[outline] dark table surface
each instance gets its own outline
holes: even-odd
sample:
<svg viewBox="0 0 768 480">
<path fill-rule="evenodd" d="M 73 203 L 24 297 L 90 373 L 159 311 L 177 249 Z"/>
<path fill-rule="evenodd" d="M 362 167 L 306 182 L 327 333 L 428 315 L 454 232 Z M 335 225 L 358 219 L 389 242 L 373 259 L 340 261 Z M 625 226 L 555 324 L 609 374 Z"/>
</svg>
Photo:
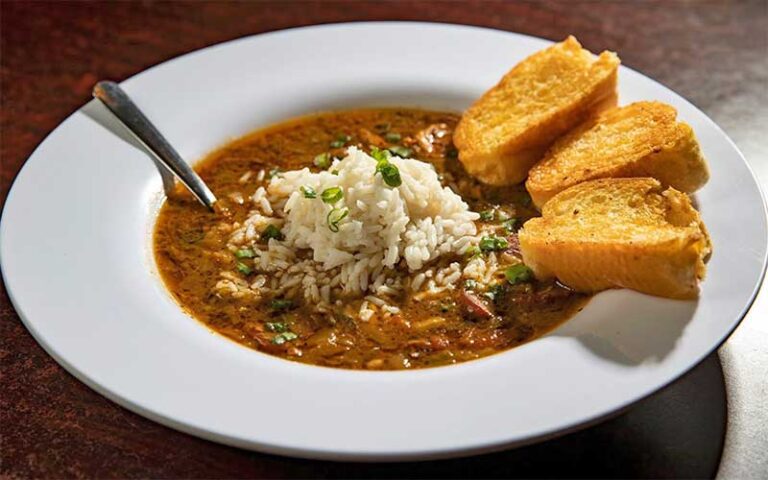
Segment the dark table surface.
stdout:
<svg viewBox="0 0 768 480">
<path fill-rule="evenodd" d="M 768 1 L 747 2 L 673 1 L 655 2 L 516 2 L 494 1 L 472 2 L 196 2 L 86 3 L 1 1 L 0 6 L 2 105 L 0 132 L 0 199 L 3 203 L 14 177 L 35 147 L 68 115 L 89 100 L 91 86 L 99 79 L 124 79 L 162 61 L 216 43 L 253 34 L 303 25 L 361 20 L 418 20 L 472 24 L 556 39 L 573 33 L 591 50 L 611 49 L 620 52 L 623 63 L 652 77 L 685 96 L 720 124 L 759 170 L 766 163 L 768 114 Z M 729 379 L 729 372 L 741 368 L 739 351 L 728 351 L 729 344 L 675 383 L 608 422 L 547 442 L 510 451 L 456 460 L 402 464 L 349 464 L 291 459 L 239 450 L 198 439 L 160 426 L 111 403 L 69 375 L 42 351 L 20 322 L 4 290 L 0 288 L 0 449 L 0 475 L 5 478 L 66 477 L 357 477 L 714 477 L 725 445 L 740 441 L 726 424 L 737 423 L 760 406 L 744 392 L 765 393 L 765 383 Z M 726 477 L 766 473 L 765 456 L 748 457 L 740 447 L 728 456 L 734 464 L 726 470 Z M 747 429 L 765 447 L 765 424 Z M 750 342 L 768 340 L 765 329 L 755 329 Z M 729 404 L 735 388 L 737 411 Z"/>
</svg>

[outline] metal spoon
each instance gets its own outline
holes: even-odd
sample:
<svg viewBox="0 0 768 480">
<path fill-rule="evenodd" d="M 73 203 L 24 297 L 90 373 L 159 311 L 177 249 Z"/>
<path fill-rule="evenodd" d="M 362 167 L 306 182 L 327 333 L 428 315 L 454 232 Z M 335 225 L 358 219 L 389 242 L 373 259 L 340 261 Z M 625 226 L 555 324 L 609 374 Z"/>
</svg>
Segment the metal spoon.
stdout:
<svg viewBox="0 0 768 480">
<path fill-rule="evenodd" d="M 211 211 L 215 211 L 214 205 L 217 200 L 211 191 L 193 169 L 186 163 L 158 130 L 133 102 L 117 83 L 109 81 L 100 81 L 93 87 L 93 96 L 102 102 L 115 116 L 155 158 L 154 159 L 163 180 L 164 189 L 167 195 L 171 195 L 174 188 L 174 176 L 179 179 L 194 196 Z"/>
</svg>

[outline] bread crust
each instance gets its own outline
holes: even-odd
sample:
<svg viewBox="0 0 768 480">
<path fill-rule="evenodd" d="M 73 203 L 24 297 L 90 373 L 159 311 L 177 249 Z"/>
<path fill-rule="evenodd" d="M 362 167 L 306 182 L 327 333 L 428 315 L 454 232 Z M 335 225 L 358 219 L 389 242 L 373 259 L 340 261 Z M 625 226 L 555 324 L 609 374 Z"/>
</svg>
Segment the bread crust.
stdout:
<svg viewBox="0 0 768 480">
<path fill-rule="evenodd" d="M 487 184 L 496 185 L 510 185 L 524 181 L 530 168 L 539 160 L 554 140 L 590 116 L 617 104 L 616 88 L 619 59 L 614 52 L 603 52 L 596 58 L 571 35 L 566 40 L 530 56 L 510 70 L 497 85 L 489 90 L 465 112 L 454 133 L 454 141 L 459 151 L 459 159 L 469 173 Z"/>
<path fill-rule="evenodd" d="M 702 187 L 709 180 L 709 171 L 693 131 L 689 125 L 676 120 L 677 112 L 673 107 L 660 102 L 637 102 L 623 107 L 610 109 L 586 121 L 556 141 L 541 160 L 530 170 L 526 186 L 536 206 L 540 208 L 557 193 L 581 182 L 607 177 L 653 177 L 660 180 L 662 184 L 690 194 Z"/>
<path fill-rule="evenodd" d="M 654 178 L 596 179 L 578 184 L 559 193 L 545 204 L 541 217 L 529 220 L 518 234 L 523 260 L 540 279 L 556 278 L 569 287 L 582 292 L 596 292 L 611 288 L 628 288 L 656 296 L 689 300 L 698 296 L 698 283 L 705 275 L 705 260 L 709 257 L 712 247 L 706 228 L 687 195 L 672 188 L 665 188 Z"/>
</svg>

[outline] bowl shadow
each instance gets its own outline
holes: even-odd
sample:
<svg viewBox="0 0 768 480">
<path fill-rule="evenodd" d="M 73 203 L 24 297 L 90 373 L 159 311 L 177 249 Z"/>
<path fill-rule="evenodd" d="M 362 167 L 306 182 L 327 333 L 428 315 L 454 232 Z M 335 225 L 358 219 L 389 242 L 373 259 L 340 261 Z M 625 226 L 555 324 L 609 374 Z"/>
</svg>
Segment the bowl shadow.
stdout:
<svg viewBox="0 0 768 480">
<path fill-rule="evenodd" d="M 662 391 L 640 402 L 625 413 L 598 425 L 545 442 L 503 452 L 460 459 L 399 464 L 358 465 L 350 464 L 316 464 L 322 476 L 440 478 L 709 478 L 715 477 L 719 464 L 726 428 L 726 393 L 721 364 L 714 352 L 698 366 Z"/>
<path fill-rule="evenodd" d="M 698 302 L 675 300 L 652 297 L 628 290 L 609 290 L 596 295 L 579 314 L 547 335 L 574 338 L 594 354 L 608 360 L 627 366 L 636 366 L 648 361 L 660 362 L 673 350 L 686 326 L 694 315 Z"/>
</svg>

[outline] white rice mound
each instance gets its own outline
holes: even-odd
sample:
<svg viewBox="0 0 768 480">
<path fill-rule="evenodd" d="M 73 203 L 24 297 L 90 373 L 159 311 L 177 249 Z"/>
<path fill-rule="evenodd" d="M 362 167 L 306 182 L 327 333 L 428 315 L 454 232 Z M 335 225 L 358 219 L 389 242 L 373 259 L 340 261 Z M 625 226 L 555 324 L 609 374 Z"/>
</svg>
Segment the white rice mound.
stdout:
<svg viewBox="0 0 768 480">
<path fill-rule="evenodd" d="M 365 297 L 360 308 L 360 318 L 371 317 L 369 306 L 392 314 L 398 310 L 382 299 L 407 289 L 437 292 L 454 286 L 462 277 L 482 278 L 490 273 L 485 261 L 471 261 L 463 268 L 455 259 L 481 239 L 474 221 L 479 218 L 457 194 L 442 185 L 432 165 L 418 160 L 393 157 L 389 161 L 398 167 L 402 183 L 396 187 L 390 187 L 376 171 L 377 161 L 357 147 L 350 147 L 342 160 L 334 160 L 328 170 L 315 173 L 306 168 L 282 173 L 273 177 L 265 188 L 260 186 L 251 198 L 255 209 L 244 223 L 234 225 L 228 246 L 231 251 L 246 247 L 253 248 L 257 275 L 246 282 L 230 272 L 224 272 L 217 288 L 220 293 L 240 291 L 246 286 L 253 294 L 302 295 L 321 311 L 342 297 Z M 277 226 L 284 236 L 283 240 L 271 239 L 265 244 L 259 242 L 260 233 L 270 224 Z M 332 206 L 321 199 L 322 191 L 334 187 L 341 187 L 344 197 Z M 332 209 L 348 209 L 348 215 L 338 223 L 338 231 L 332 231 L 327 218 Z M 316 192 L 316 198 L 306 198 L 301 187 L 309 187 Z"/>
</svg>

